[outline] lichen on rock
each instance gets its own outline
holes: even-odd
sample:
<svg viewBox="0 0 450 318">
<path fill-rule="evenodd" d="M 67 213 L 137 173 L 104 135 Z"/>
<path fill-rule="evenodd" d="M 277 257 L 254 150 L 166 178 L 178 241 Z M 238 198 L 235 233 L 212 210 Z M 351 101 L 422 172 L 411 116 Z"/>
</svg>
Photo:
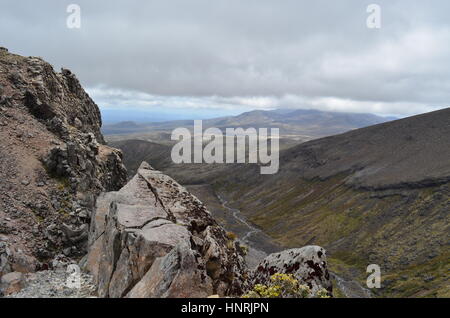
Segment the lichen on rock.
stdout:
<svg viewBox="0 0 450 318">
<path fill-rule="evenodd" d="M 293 276 L 300 284 L 308 286 L 312 294 L 316 294 L 323 289 L 327 290 L 330 296 L 332 295 L 332 285 L 327 263 L 326 252 L 322 247 L 316 246 L 305 246 L 307 247 L 287 250 L 277 253 L 270 254 L 260 263 L 252 273 L 251 278 L 251 285 L 254 286 L 258 284 L 269 285 L 273 275 L 280 274 L 288 274 Z"/>
</svg>

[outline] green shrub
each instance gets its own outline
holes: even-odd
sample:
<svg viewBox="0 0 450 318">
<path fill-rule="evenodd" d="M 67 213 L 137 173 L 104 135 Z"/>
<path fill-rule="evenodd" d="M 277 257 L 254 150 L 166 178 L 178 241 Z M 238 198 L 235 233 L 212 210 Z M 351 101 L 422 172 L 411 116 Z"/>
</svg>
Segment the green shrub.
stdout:
<svg viewBox="0 0 450 318">
<path fill-rule="evenodd" d="M 273 275 L 272 274 L 269 285 L 256 284 L 251 291 L 241 297 L 246 298 L 329 298 L 328 293 L 324 288 L 320 289 L 317 293 L 313 294 L 311 290 L 307 285 L 303 285 L 299 283 L 297 279 L 293 276 L 294 275 L 277 273 Z"/>
<path fill-rule="evenodd" d="M 231 232 L 226 232 L 226 236 L 229 240 L 234 241 L 237 239 L 237 235 L 235 233 Z"/>
</svg>

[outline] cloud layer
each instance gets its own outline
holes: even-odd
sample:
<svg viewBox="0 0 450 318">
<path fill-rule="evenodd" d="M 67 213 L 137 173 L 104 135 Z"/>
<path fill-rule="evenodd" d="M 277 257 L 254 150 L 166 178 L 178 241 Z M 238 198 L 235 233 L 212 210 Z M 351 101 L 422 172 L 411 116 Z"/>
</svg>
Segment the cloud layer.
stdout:
<svg viewBox="0 0 450 318">
<path fill-rule="evenodd" d="M 3 0 L 0 12 L 0 44 L 19 54 L 43 56 L 57 67 L 63 66 L 72 69 L 90 90 L 95 100 L 103 107 L 121 106 L 148 107 L 155 105 L 178 108 L 240 108 L 244 109 L 301 108 L 407 115 L 449 106 L 450 96 L 450 25 L 448 17 L 450 2 L 443 0 L 426 2 L 417 0 L 375 1 L 381 6 L 382 28 L 376 30 L 366 28 L 367 6 L 374 1 L 351 0 L 333 1 L 305 1 L 295 0 L 275 1 L 257 0 L 237 1 L 182 0 L 138 1 L 38 1 L 21 1 Z M 67 5 L 74 2 L 81 6 L 81 30 L 66 28 Z"/>
</svg>

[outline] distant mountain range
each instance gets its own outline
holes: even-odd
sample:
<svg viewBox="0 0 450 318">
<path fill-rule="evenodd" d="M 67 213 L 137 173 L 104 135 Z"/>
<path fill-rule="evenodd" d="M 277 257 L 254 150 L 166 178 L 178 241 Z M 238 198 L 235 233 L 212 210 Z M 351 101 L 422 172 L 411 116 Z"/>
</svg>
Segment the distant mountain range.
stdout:
<svg viewBox="0 0 450 318">
<path fill-rule="evenodd" d="M 258 128 L 280 128 L 280 134 L 297 136 L 304 140 L 308 140 L 320 137 L 332 135 L 359 128 L 389 121 L 396 118 L 390 117 L 383 117 L 370 114 L 327 112 L 315 110 L 295 110 L 279 109 L 281 110 L 266 111 L 258 110 L 247 112 L 237 116 L 222 117 L 218 118 L 204 120 L 203 123 L 204 128 L 215 127 L 223 129 L 240 127 L 245 128 L 251 127 Z M 178 127 L 192 128 L 193 124 L 193 120 L 178 120 L 176 121 L 142 123 L 130 122 L 130 121 L 104 125 L 101 131 L 107 135 L 122 135 L 144 133 L 159 131 L 170 131 Z"/>
</svg>

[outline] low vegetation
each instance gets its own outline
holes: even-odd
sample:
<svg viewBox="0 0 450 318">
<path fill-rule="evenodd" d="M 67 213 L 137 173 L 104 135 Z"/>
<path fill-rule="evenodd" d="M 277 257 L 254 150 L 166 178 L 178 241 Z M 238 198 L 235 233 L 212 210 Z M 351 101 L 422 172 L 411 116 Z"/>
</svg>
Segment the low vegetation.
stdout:
<svg viewBox="0 0 450 318">
<path fill-rule="evenodd" d="M 314 293 L 312 291 L 307 285 L 300 284 L 299 282 L 293 275 L 277 273 L 273 275 L 272 274 L 270 283 L 267 285 L 260 284 L 256 284 L 253 289 L 243 296 L 243 298 L 329 298 L 328 293 L 325 289 L 320 289 L 318 292 Z"/>
<path fill-rule="evenodd" d="M 345 185 L 346 175 L 339 175 L 325 180 L 313 180 L 295 179 L 290 182 L 275 182 L 269 186 L 262 183 L 249 191 L 245 182 L 229 183 L 220 180 L 220 187 L 237 205 L 247 218 L 261 228 L 282 246 L 288 248 L 312 244 L 323 246 L 327 249 L 332 271 L 350 278 L 364 286 L 367 277 L 366 269 L 369 264 L 377 264 L 381 266 L 383 278 L 382 289 L 374 291 L 374 296 L 383 297 L 442 297 L 449 294 L 448 281 L 448 254 L 445 247 L 446 238 L 449 228 L 449 216 L 444 213 L 448 208 L 448 185 L 440 185 L 417 189 L 392 189 L 375 191 L 351 188 Z"/>
</svg>

